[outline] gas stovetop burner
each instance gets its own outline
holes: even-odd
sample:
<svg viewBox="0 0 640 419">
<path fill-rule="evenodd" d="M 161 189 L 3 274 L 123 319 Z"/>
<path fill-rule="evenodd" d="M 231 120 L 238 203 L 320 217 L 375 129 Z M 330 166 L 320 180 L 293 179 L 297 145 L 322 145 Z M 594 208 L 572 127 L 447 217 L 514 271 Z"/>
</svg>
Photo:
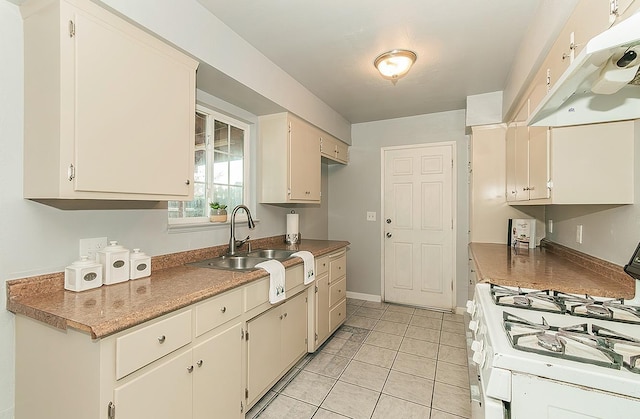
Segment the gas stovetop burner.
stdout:
<svg viewBox="0 0 640 419">
<path fill-rule="evenodd" d="M 640 374 L 640 340 L 636 339 L 597 325 L 584 323 L 566 327 L 560 327 L 550 326 L 542 316 L 542 323 L 534 323 L 505 311 L 503 315 L 503 325 L 512 346 L 519 350 L 580 362 L 616 369 L 625 368 L 630 371 Z"/>
<path fill-rule="evenodd" d="M 596 298 L 586 295 L 584 297 L 551 290 L 531 291 L 524 291 L 520 288 L 505 287 L 491 284 L 490 291 L 493 300 L 497 305 L 518 308 L 556 313 L 567 314 L 575 316 L 607 320 L 626 323 L 640 324 L 640 307 L 626 305 L 623 299 L 608 299 Z"/>
</svg>

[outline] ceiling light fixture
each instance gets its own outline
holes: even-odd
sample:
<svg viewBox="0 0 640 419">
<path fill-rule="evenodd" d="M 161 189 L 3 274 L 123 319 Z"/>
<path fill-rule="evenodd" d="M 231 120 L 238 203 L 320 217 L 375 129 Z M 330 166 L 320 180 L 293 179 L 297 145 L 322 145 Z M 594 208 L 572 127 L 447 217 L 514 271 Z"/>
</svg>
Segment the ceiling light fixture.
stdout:
<svg viewBox="0 0 640 419">
<path fill-rule="evenodd" d="M 396 84 L 398 79 L 406 75 L 417 58 L 416 52 L 402 49 L 396 49 L 384 53 L 378 56 L 374 61 L 374 65 L 385 79 L 391 80 L 394 85 Z"/>
</svg>

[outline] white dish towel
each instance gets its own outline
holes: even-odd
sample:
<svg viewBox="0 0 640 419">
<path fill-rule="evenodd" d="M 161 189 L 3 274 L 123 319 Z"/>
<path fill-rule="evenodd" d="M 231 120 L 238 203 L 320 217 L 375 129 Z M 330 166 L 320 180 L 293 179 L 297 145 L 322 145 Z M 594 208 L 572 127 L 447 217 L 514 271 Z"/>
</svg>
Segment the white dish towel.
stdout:
<svg viewBox="0 0 640 419">
<path fill-rule="evenodd" d="M 270 275 L 269 300 L 271 304 L 275 304 L 285 299 L 286 298 L 285 291 L 285 268 L 278 260 L 268 260 L 255 265 L 255 267 L 265 269 Z"/>
<path fill-rule="evenodd" d="M 314 258 L 313 254 L 307 251 L 299 251 L 291 255 L 299 258 L 303 259 L 305 276 L 304 279 L 304 285 L 307 285 L 315 280 L 315 265 Z"/>
</svg>

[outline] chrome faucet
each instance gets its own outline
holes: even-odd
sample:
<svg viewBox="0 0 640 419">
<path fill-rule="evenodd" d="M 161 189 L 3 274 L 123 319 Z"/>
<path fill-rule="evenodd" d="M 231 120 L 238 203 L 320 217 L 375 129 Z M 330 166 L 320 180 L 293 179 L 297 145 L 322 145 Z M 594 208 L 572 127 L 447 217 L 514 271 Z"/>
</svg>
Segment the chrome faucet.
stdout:
<svg viewBox="0 0 640 419">
<path fill-rule="evenodd" d="M 237 205 L 233 210 L 231 216 L 231 227 L 229 245 L 228 254 L 233 256 L 236 252 L 236 249 L 241 246 L 251 238 L 248 236 L 243 240 L 235 240 L 235 215 L 239 209 L 244 209 L 247 215 L 248 223 L 248 229 L 255 229 L 255 224 L 252 218 L 249 208 L 244 205 Z"/>
</svg>

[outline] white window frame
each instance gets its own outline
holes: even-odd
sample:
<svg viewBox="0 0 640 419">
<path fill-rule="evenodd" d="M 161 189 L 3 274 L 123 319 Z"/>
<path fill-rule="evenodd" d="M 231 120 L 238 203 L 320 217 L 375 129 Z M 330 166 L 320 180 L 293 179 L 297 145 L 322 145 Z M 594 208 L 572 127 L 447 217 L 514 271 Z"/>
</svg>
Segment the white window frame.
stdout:
<svg viewBox="0 0 640 419">
<path fill-rule="evenodd" d="M 253 208 L 250 190 L 252 186 L 250 183 L 250 154 L 251 150 L 250 143 L 251 134 L 250 129 L 250 125 L 246 123 L 217 111 L 203 105 L 197 104 L 196 111 L 207 116 L 206 133 L 206 152 L 207 156 L 206 179 L 206 184 L 207 208 L 211 195 L 213 180 L 213 164 L 208 164 L 213 162 L 214 153 L 213 138 L 214 121 L 218 121 L 238 128 L 244 130 L 243 151 L 243 204 L 250 208 Z M 169 228 L 174 228 L 208 226 L 225 225 L 229 223 L 231 214 L 233 208 L 227 207 L 229 217 L 226 223 L 211 223 L 209 219 L 209 208 L 207 211 L 207 216 L 201 217 L 177 218 L 169 218 L 167 208 L 167 215 Z M 237 218 L 241 220 L 246 218 L 245 212 L 239 212 Z"/>
</svg>

